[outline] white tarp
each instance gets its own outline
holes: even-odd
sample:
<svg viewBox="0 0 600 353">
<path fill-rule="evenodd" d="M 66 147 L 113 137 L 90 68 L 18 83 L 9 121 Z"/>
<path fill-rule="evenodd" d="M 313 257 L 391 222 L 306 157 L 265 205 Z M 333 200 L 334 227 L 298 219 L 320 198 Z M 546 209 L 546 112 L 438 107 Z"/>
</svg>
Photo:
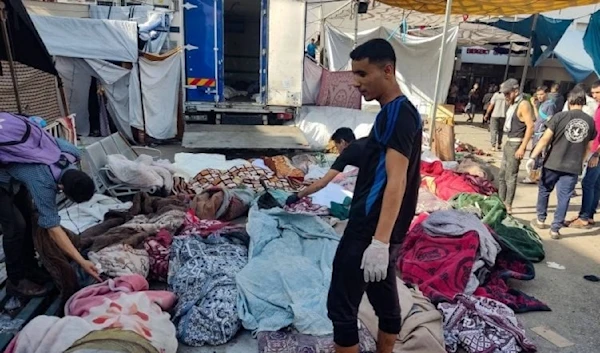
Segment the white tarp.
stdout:
<svg viewBox="0 0 600 353">
<path fill-rule="evenodd" d="M 311 59 L 305 56 L 304 63 L 303 92 L 303 105 L 315 105 L 319 94 L 321 83 L 321 79 L 323 68 L 317 63 Z"/>
<path fill-rule="evenodd" d="M 173 16 L 171 10 L 159 8 L 147 5 L 123 6 L 90 5 L 89 8 L 90 17 L 94 19 L 104 19 L 130 21 L 136 22 L 139 26 L 139 35 L 142 40 L 147 41 L 143 51 L 156 54 L 160 52 L 164 45 L 168 42 L 169 30 Z"/>
<path fill-rule="evenodd" d="M 76 58 L 91 59 L 98 59 L 129 62 L 136 62 L 138 54 L 137 41 L 137 26 L 136 22 L 88 19 L 51 16 L 44 16 L 30 15 L 32 20 L 46 47 L 51 55 Z"/>
<path fill-rule="evenodd" d="M 181 51 L 180 51 L 161 61 L 152 61 L 140 56 L 140 70 L 142 86 L 144 111 L 146 118 L 146 133 L 150 136 L 157 139 L 167 139 L 175 137 L 177 133 L 177 109 L 179 100 L 181 67 Z"/>
<path fill-rule="evenodd" d="M 295 123 L 304 134 L 311 148 L 316 149 L 324 149 L 330 140 L 331 136 L 338 128 L 345 127 L 351 128 L 354 132 L 357 138 L 366 137 L 370 132 L 377 113 L 346 108 L 317 106 L 302 106 L 300 116 Z"/>
<path fill-rule="evenodd" d="M 435 75 L 437 71 L 442 41 L 442 35 L 428 38 L 418 37 L 396 33 L 384 27 L 374 29 L 358 33 L 358 44 L 377 38 L 389 39 L 395 50 L 397 59 L 396 66 L 396 75 L 402 91 L 418 109 L 420 113 L 425 115 L 429 114 L 434 95 L 436 80 Z M 343 33 L 326 25 L 325 31 L 326 37 L 326 48 L 331 71 L 350 70 L 350 65 L 349 55 L 353 48 L 354 40 L 353 35 Z M 448 30 L 444 59 L 441 72 L 439 101 L 445 101 L 450 85 L 455 65 L 454 60 L 457 43 L 458 26 Z"/>
<path fill-rule="evenodd" d="M 104 88 L 108 103 L 108 109 L 117 128 L 131 138 L 131 126 L 143 129 L 143 120 L 141 114 L 141 103 L 139 85 L 137 74 L 137 66 L 130 70 L 118 66 L 102 60 L 82 59 L 57 56 L 55 65 L 63 81 L 66 99 L 71 112 L 76 114 L 76 125 L 78 134 L 86 136 L 90 133 L 88 105 L 88 95 L 92 77 L 96 77 Z"/>
</svg>

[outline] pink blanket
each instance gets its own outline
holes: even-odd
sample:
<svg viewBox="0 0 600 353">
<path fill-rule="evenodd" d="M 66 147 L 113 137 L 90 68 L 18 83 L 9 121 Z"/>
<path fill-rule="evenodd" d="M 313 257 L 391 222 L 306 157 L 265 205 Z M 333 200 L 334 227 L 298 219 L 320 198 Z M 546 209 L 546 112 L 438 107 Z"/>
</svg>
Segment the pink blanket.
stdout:
<svg viewBox="0 0 600 353">
<path fill-rule="evenodd" d="M 124 276 L 87 287 L 74 294 L 67 302 L 65 306 L 65 315 L 79 316 L 91 324 L 96 329 L 106 329 L 113 328 L 133 331 L 150 341 L 153 346 L 160 352 L 169 353 L 176 353 L 178 343 L 175 337 L 176 331 L 167 311 L 173 307 L 176 301 L 176 297 L 173 293 L 166 291 L 155 291 L 149 290 L 149 285 L 145 278 L 137 274 Z"/>
<path fill-rule="evenodd" d="M 326 106 L 348 108 L 357 109 L 361 109 L 361 95 L 359 91 L 354 85 L 354 74 L 350 71 L 332 72 L 325 70 L 323 70 L 321 81 L 321 85 L 317 101 L 317 106 Z"/>
</svg>

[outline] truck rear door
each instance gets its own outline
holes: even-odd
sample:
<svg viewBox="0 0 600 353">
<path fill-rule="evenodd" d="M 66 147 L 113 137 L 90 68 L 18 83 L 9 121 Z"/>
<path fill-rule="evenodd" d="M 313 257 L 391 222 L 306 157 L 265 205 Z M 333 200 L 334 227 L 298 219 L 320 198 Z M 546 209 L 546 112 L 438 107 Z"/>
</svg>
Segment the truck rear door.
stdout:
<svg viewBox="0 0 600 353">
<path fill-rule="evenodd" d="M 184 0 L 183 6 L 185 62 L 186 75 L 185 79 L 186 95 L 186 102 L 219 102 L 223 96 L 224 81 L 223 66 L 223 0 Z"/>
<path fill-rule="evenodd" d="M 267 82 L 267 104 L 274 106 L 300 107 L 302 102 L 302 90 L 303 70 L 306 2 L 297 0 L 268 0 L 268 37 Z"/>
</svg>

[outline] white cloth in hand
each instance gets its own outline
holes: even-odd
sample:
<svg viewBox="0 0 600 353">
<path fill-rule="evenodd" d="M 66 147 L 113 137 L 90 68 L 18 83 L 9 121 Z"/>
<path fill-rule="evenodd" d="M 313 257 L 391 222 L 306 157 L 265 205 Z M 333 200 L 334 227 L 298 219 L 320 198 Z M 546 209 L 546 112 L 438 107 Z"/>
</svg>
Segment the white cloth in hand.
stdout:
<svg viewBox="0 0 600 353">
<path fill-rule="evenodd" d="M 534 170 L 535 166 L 535 159 L 531 158 L 527 161 L 526 166 L 526 170 L 529 174 L 530 173 Z"/>
<path fill-rule="evenodd" d="M 364 272 L 364 278 L 365 282 L 378 282 L 386 279 L 389 262 L 389 245 L 373 238 L 372 242 L 363 254 L 361 268 Z"/>
</svg>

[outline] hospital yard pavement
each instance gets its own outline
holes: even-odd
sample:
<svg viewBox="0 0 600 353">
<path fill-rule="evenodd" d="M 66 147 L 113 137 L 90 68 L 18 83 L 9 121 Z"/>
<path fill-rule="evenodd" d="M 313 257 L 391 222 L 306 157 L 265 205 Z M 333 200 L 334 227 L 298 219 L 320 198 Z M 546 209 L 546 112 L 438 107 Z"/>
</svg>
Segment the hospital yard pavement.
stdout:
<svg viewBox="0 0 600 353">
<path fill-rule="evenodd" d="M 553 310 L 549 312 L 539 312 L 520 314 L 516 316 L 527 329 L 528 337 L 534 341 L 540 353 L 600 353 L 600 283 L 587 282 L 582 276 L 593 274 L 600 276 L 600 227 L 587 230 L 563 229 L 561 232 L 563 237 L 559 240 L 552 240 L 547 230 L 537 230 L 543 240 L 547 259 L 535 265 L 536 277 L 531 281 L 513 281 L 511 285 L 545 302 Z M 481 124 L 466 124 L 464 116 L 456 116 L 455 138 L 492 154 L 492 157 L 479 157 L 489 162 L 495 175 L 499 170 L 503 152 L 491 152 L 489 133 Z M 518 184 L 513 207 L 513 215 L 525 223 L 535 218 L 535 209 L 537 198 L 537 185 Z M 572 346 L 561 348 L 536 334 L 530 329 L 544 326 L 573 343 Z M 572 198 L 567 217 L 569 219 L 577 215 L 581 204 L 581 190 L 578 182 L 577 192 L 579 196 Z M 550 203 L 548 220 L 551 221 L 556 204 L 556 194 L 552 193 Z M 565 271 L 547 267 L 546 261 L 555 262 L 566 267 Z M 522 162 L 519 178 L 520 181 L 527 175 Z M 481 114 L 474 120 L 481 123 Z"/>
</svg>

